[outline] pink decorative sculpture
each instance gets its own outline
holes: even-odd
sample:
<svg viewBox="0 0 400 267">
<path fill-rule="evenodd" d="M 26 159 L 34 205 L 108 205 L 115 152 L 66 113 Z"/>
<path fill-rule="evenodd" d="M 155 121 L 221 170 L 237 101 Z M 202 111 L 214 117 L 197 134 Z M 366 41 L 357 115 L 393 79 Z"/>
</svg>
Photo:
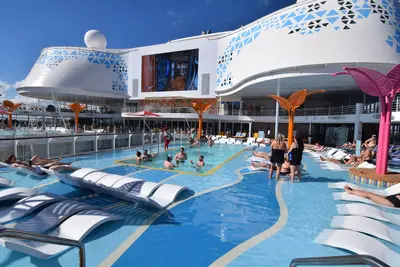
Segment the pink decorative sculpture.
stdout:
<svg viewBox="0 0 400 267">
<path fill-rule="evenodd" d="M 378 141 L 378 148 L 376 169 L 376 173 L 382 175 L 387 174 L 388 156 L 388 151 L 390 143 L 390 131 L 392 108 L 392 103 L 396 94 L 400 89 L 400 65 L 397 65 L 386 75 L 371 69 L 361 68 L 355 68 L 345 67 L 343 72 L 333 74 L 333 76 L 345 74 L 351 75 L 362 91 L 369 95 L 379 97 L 380 101 L 381 112 L 380 121 Z"/>
</svg>

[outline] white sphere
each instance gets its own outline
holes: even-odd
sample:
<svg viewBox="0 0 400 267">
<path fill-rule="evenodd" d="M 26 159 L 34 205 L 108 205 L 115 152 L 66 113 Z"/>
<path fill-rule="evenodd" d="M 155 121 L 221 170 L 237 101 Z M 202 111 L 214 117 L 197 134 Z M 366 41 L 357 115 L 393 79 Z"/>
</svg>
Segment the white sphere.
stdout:
<svg viewBox="0 0 400 267">
<path fill-rule="evenodd" d="M 84 39 L 84 41 L 87 47 L 90 48 L 105 50 L 107 45 L 107 40 L 103 33 L 97 30 L 90 30 L 85 34 Z"/>
</svg>

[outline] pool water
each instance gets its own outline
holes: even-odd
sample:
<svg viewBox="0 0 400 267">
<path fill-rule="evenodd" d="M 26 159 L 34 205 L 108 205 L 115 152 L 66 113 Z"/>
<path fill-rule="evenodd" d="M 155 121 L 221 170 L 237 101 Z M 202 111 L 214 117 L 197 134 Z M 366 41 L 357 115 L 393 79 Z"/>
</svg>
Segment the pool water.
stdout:
<svg viewBox="0 0 400 267">
<path fill-rule="evenodd" d="M 253 172 L 248 168 L 252 150 L 243 150 L 242 146 L 221 145 L 212 147 L 185 148 L 189 158 L 196 159 L 201 152 L 205 157 L 206 164 L 213 166 L 206 176 L 191 171 L 173 172 L 155 168 L 144 168 L 140 166 L 115 164 L 131 157 L 141 148 L 73 157 L 64 160 L 73 161 L 73 165 L 79 167 L 98 168 L 105 172 L 143 179 L 153 182 L 169 183 L 189 187 L 196 193 L 193 197 L 172 205 L 164 212 L 122 201 L 103 195 L 94 194 L 89 190 L 80 190 L 59 182 L 52 176 L 41 179 L 20 175 L 13 172 L 5 172 L 0 175 L 16 182 L 15 187 L 35 187 L 38 191 L 59 194 L 94 206 L 105 211 L 123 216 L 124 220 L 105 224 L 91 232 L 84 240 L 87 256 L 86 260 L 87 266 L 132 266 L 139 267 L 154 266 L 158 267 L 181 266 L 199 267 L 208 266 L 257 266 L 288 267 L 292 258 L 349 255 L 346 251 L 316 244 L 313 240 L 325 229 L 329 229 L 332 217 L 338 215 L 335 204 L 343 204 L 333 200 L 332 193 L 339 190 L 327 188 L 329 182 L 349 181 L 347 172 L 341 170 L 323 169 L 321 165 L 308 155 L 304 154 L 302 167 L 303 179 L 301 183 L 290 183 L 288 177 L 283 177 L 281 181 L 269 180 L 266 172 Z M 56 266 L 78 266 L 77 250 L 72 250 L 47 260 L 41 260 L 12 251 L 0 246 L 0 266 L 18 267 L 33 266 L 51 267 Z M 167 153 L 178 152 L 181 144 L 172 145 L 169 152 L 160 152 L 160 164 Z M 400 253 L 400 247 L 381 240 L 378 240 L 395 252 Z M 255 148 L 261 151 L 266 151 L 270 148 Z M 389 225 L 399 231 L 400 227 Z"/>
<path fill-rule="evenodd" d="M 165 161 L 169 154 L 174 159 L 176 154 L 179 153 L 181 148 L 183 147 L 188 159 L 184 162 L 177 163 L 173 159 L 173 163 L 177 166 L 174 170 L 182 172 L 196 173 L 207 174 L 222 163 L 241 151 L 245 149 L 245 147 L 238 145 L 215 145 L 211 147 L 204 143 L 199 146 L 191 147 L 187 145 L 182 145 L 178 144 L 171 146 L 168 151 L 164 151 L 157 154 L 155 150 L 147 152 L 157 155 L 151 161 L 142 162 L 141 167 L 160 168 L 162 169 Z M 195 163 L 197 163 L 201 154 L 204 158 L 205 166 L 199 168 L 189 162 L 191 160 Z M 125 165 L 136 165 L 135 155 L 133 158 L 125 159 L 119 162 Z"/>
</svg>

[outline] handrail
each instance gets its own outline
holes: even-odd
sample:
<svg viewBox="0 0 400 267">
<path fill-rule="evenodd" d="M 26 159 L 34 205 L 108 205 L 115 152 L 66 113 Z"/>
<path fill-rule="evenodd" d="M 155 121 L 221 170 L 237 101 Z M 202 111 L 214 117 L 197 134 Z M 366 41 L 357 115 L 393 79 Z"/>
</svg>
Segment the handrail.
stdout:
<svg viewBox="0 0 400 267">
<path fill-rule="evenodd" d="M 351 255 L 347 256 L 332 256 L 324 257 L 302 258 L 297 258 L 292 260 L 289 267 L 295 267 L 303 265 L 308 265 L 306 266 L 315 265 L 320 265 L 318 266 L 325 265 L 361 265 L 359 264 L 375 267 L 390 267 L 390 266 L 378 259 L 372 256 L 368 255 Z"/>
<path fill-rule="evenodd" d="M 8 229 L 4 228 L 0 230 L 0 237 L 24 239 L 24 240 L 35 241 L 53 244 L 60 245 L 77 247 L 79 250 L 79 267 L 86 267 L 85 256 L 85 250 L 84 245 L 82 242 L 64 238 L 61 238 L 53 236 L 22 231 L 13 229 Z"/>
</svg>

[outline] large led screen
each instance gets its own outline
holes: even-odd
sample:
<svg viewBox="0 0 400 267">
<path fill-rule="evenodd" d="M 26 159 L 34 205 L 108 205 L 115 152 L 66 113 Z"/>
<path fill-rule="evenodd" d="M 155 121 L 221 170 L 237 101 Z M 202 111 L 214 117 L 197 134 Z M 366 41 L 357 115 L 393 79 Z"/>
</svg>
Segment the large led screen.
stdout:
<svg viewBox="0 0 400 267">
<path fill-rule="evenodd" d="M 177 91 L 198 90 L 198 62 L 199 52 L 198 48 L 193 50 L 182 51 L 152 55 L 147 55 L 142 57 L 142 92 L 154 92 Z"/>
</svg>

